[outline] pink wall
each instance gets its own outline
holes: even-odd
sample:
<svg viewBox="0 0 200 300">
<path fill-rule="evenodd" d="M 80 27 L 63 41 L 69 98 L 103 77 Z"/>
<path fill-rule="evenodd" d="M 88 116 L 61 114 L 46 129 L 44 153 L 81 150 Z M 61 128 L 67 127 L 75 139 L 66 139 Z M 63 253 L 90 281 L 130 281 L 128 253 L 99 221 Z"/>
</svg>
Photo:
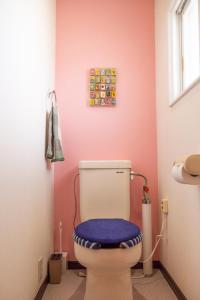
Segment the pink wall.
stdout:
<svg viewBox="0 0 200 300">
<path fill-rule="evenodd" d="M 104 0 L 100 1 L 88 0 L 57 0 L 57 28 L 56 85 L 61 121 L 61 126 L 65 159 L 65 163 L 56 163 L 55 174 L 55 250 L 58 250 L 58 228 L 59 220 L 63 221 L 64 234 L 63 241 L 64 249 L 69 251 L 71 261 L 73 258 L 72 223 L 74 212 L 73 180 L 77 170 L 78 161 L 84 159 L 131 159 L 133 170 L 144 173 L 148 177 L 153 203 L 153 231 L 157 234 L 157 184 L 156 161 L 156 127 L 155 104 L 155 73 L 154 50 L 154 0 Z M 119 102 L 116 107 L 89 107 L 88 75 L 90 67 L 115 67 L 118 73 L 117 80 L 117 91 Z M 131 219 L 140 225 L 141 219 L 141 179 L 136 179 L 132 188 L 131 211 Z"/>
</svg>

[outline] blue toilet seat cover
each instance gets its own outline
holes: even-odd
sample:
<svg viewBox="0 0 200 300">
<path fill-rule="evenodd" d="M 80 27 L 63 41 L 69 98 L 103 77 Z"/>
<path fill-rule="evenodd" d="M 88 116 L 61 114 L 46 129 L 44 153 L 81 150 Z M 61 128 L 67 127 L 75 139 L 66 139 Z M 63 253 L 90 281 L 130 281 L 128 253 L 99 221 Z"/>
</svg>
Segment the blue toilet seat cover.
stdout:
<svg viewBox="0 0 200 300">
<path fill-rule="evenodd" d="M 142 238 L 142 234 L 138 226 L 130 222 L 123 219 L 91 219 L 80 224 L 76 227 L 73 236 L 74 240 L 80 245 L 84 247 L 96 249 L 103 248 L 129 248 L 134 246 L 141 242 Z"/>
</svg>

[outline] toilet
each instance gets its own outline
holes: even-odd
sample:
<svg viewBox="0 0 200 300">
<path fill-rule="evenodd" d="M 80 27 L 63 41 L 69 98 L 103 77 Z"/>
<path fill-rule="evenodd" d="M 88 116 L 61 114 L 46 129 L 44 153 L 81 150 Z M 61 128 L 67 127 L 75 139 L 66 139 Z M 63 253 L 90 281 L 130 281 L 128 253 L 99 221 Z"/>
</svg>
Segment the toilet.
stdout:
<svg viewBox="0 0 200 300">
<path fill-rule="evenodd" d="M 112 160 L 108 161 L 79 161 L 80 188 L 80 215 L 81 223 L 75 229 L 73 237 L 74 239 L 74 247 L 76 259 L 87 269 L 86 288 L 84 300 L 133 300 L 132 292 L 131 271 L 131 267 L 138 263 L 140 259 L 142 250 L 142 235 L 138 226 L 129 222 L 130 214 L 130 179 L 131 161 L 127 160 Z"/>
</svg>

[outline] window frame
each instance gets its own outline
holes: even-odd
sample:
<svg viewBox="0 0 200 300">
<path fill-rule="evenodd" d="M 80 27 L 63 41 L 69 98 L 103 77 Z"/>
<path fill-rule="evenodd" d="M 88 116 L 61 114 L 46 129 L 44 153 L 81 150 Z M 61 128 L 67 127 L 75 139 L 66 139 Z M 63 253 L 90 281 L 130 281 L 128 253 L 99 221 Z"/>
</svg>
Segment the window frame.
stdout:
<svg viewBox="0 0 200 300">
<path fill-rule="evenodd" d="M 172 106 L 182 98 L 192 89 L 200 82 L 200 59 L 199 62 L 199 74 L 197 78 L 186 88 L 183 87 L 183 58 L 182 35 L 182 15 L 184 11 L 189 4 L 191 0 L 173 0 L 170 7 L 169 12 L 169 86 L 169 105 Z M 199 58 L 200 56 L 200 0 L 196 0 L 198 1 L 198 10 L 199 32 Z"/>
</svg>

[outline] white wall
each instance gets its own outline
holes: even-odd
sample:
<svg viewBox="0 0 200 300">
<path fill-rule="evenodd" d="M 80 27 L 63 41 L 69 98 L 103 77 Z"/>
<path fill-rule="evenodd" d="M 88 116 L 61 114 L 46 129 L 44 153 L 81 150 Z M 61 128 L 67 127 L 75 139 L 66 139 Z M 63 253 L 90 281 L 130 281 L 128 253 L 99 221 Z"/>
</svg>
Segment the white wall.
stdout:
<svg viewBox="0 0 200 300">
<path fill-rule="evenodd" d="M 43 280 L 46 274 L 46 263 L 52 247 L 52 171 L 48 169 L 44 158 L 45 144 L 45 119 L 48 91 L 54 87 L 55 9 L 55 0 L 1 0 L 0 5 L 0 102 L 0 300 L 32 300 L 35 296 L 40 285 L 38 281 L 37 262 L 40 257 L 44 257 L 44 269 Z"/>
<path fill-rule="evenodd" d="M 199 282 L 200 274 L 200 191 L 199 187 L 183 185 L 176 183 L 172 178 L 170 174 L 173 160 L 181 155 L 200 152 L 200 83 L 176 104 L 171 109 L 169 106 L 169 100 L 168 96 L 169 92 L 168 67 L 168 9 L 170 4 L 170 0 L 156 0 L 156 51 L 157 73 L 157 112 L 158 156 L 159 200 L 167 196 L 169 200 L 169 211 L 167 229 L 168 242 L 163 243 L 162 252 L 162 262 L 183 292 L 188 300 L 200 300 L 200 292 Z"/>
</svg>

